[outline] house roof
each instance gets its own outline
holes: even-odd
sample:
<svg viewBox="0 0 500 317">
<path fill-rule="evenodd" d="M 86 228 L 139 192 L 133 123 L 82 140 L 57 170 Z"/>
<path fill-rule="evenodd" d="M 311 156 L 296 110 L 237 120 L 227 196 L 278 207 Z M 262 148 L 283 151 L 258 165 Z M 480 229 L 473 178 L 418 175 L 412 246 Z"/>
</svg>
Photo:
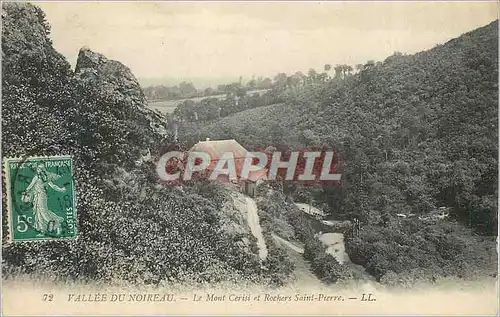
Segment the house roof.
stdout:
<svg viewBox="0 0 500 317">
<path fill-rule="evenodd" d="M 192 152 L 202 152 L 207 153 L 211 156 L 212 160 L 216 160 L 221 158 L 223 154 L 228 152 L 232 152 L 235 159 L 244 158 L 248 151 L 234 139 L 229 140 L 201 141 L 194 145 L 189 151 Z"/>
<path fill-rule="evenodd" d="M 240 172 L 246 155 L 250 157 L 255 157 L 233 138 L 228 140 L 218 140 L 200 141 L 191 148 L 188 152 L 203 152 L 209 154 L 211 158 L 211 165 L 206 169 L 211 170 L 215 167 L 215 162 L 221 158 L 225 153 L 232 152 L 235 161 L 235 165 L 238 175 Z M 264 168 L 256 171 L 251 171 L 249 174 L 248 179 L 252 181 L 256 181 L 260 179 L 265 178 L 268 169 Z"/>
<path fill-rule="evenodd" d="M 267 179 L 267 174 L 268 170 L 265 168 L 258 170 L 249 172 L 248 179 L 249 180 L 253 182 L 255 182 L 259 180 L 263 180 Z"/>
</svg>

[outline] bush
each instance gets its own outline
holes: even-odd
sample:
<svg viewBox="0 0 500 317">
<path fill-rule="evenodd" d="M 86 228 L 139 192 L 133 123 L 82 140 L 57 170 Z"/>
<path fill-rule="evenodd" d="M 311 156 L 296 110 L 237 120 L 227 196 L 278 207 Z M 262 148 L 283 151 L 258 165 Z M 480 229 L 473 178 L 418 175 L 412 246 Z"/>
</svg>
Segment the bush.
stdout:
<svg viewBox="0 0 500 317">
<path fill-rule="evenodd" d="M 351 273 L 349 273 L 349 269 L 343 265 L 340 264 L 335 257 L 328 253 L 326 253 L 326 246 L 316 238 L 306 240 L 304 247 L 304 257 L 310 264 L 313 272 L 322 282 L 329 284 L 335 283 L 342 279 L 347 279 L 351 277 Z"/>
<path fill-rule="evenodd" d="M 455 276 L 463 278 L 469 278 L 479 275 L 492 275 L 496 270 L 496 263 L 493 238 L 475 235 L 472 231 L 456 223 L 445 221 L 440 221 L 435 224 L 427 225 L 417 220 L 408 220 L 399 227 L 382 228 L 368 225 L 364 226 L 357 237 L 347 237 L 346 242 L 346 251 L 353 262 L 364 266 L 368 272 L 382 282 L 393 283 L 398 280 L 408 284 L 418 280 L 432 280 L 440 276 Z M 418 226 L 419 230 L 406 230 L 407 227 L 414 229 Z"/>
<path fill-rule="evenodd" d="M 345 271 L 342 266 L 331 254 L 326 254 L 317 258 L 311 264 L 314 273 L 325 283 L 330 284 L 338 282 L 340 279 L 345 278 Z"/>
<path fill-rule="evenodd" d="M 294 264 L 290 260 L 286 252 L 277 245 L 275 241 L 269 232 L 264 235 L 268 251 L 268 254 L 263 264 L 266 270 L 266 278 L 271 286 L 283 286 L 288 282 L 291 275 L 294 269 Z"/>
<path fill-rule="evenodd" d="M 308 261 L 314 261 L 324 253 L 325 253 L 326 249 L 322 242 L 317 239 L 313 237 L 308 239 L 304 242 L 304 250 L 303 257 Z"/>
</svg>

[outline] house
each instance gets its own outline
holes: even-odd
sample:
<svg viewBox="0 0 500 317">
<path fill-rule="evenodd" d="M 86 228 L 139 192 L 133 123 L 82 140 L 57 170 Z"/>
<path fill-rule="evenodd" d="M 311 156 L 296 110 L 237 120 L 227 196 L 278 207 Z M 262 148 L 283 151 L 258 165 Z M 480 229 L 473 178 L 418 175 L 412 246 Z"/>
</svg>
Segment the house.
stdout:
<svg viewBox="0 0 500 317">
<path fill-rule="evenodd" d="M 240 179 L 241 171 L 246 156 L 252 156 L 247 150 L 234 139 L 226 140 L 219 140 L 211 141 L 208 137 L 205 141 L 201 141 L 194 145 L 188 152 L 201 152 L 209 154 L 211 158 L 210 164 L 207 168 L 208 173 L 212 173 L 216 166 L 220 161 L 221 157 L 226 153 L 231 152 L 234 158 L 234 163 L 238 179 L 237 181 L 229 179 L 228 175 L 219 175 L 216 180 L 226 184 L 231 184 L 239 186 L 242 191 L 246 194 L 253 197 L 255 194 L 255 190 L 258 184 L 267 179 L 267 169 L 265 168 L 255 171 L 249 173 L 248 179 L 244 180 Z"/>
<path fill-rule="evenodd" d="M 244 188 L 243 192 L 248 195 L 252 197 L 256 196 L 255 195 L 255 191 L 257 186 L 265 180 L 267 179 L 267 172 L 268 170 L 264 168 L 264 169 L 250 173 L 248 179 L 244 181 Z"/>
</svg>

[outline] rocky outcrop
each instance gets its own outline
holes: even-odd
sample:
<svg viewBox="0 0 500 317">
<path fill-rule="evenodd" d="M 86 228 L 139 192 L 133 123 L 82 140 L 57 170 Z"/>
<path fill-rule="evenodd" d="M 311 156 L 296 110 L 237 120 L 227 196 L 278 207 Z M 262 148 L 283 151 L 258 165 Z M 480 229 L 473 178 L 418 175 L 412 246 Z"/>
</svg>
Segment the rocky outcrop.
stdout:
<svg viewBox="0 0 500 317">
<path fill-rule="evenodd" d="M 76 77 L 84 81 L 98 81 L 99 85 L 104 91 L 105 95 L 111 98 L 120 107 L 128 107 L 132 108 L 131 115 L 137 120 L 137 110 L 142 116 L 141 121 L 156 133 L 164 136 L 168 134 L 167 123 L 167 118 L 157 111 L 153 111 L 147 108 L 147 101 L 143 92 L 137 79 L 129 68 L 120 62 L 112 60 L 101 54 L 93 51 L 87 47 L 82 47 L 79 52 L 75 70 Z"/>
<path fill-rule="evenodd" d="M 83 79 L 94 79 L 98 77 L 101 81 L 105 81 L 109 85 L 108 89 L 112 89 L 120 93 L 136 105 L 142 107 L 146 106 L 146 99 L 138 81 L 129 68 L 120 62 L 108 59 L 102 54 L 94 52 L 86 47 L 82 47 L 79 52 L 75 70 L 76 75 Z"/>
</svg>

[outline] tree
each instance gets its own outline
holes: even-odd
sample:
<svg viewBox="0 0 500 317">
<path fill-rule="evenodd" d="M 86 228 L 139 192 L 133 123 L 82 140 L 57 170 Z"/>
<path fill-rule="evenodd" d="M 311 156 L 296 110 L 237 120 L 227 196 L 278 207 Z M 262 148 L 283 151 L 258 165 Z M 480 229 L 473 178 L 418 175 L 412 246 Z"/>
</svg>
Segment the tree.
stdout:
<svg viewBox="0 0 500 317">
<path fill-rule="evenodd" d="M 294 78 L 295 82 L 299 83 L 297 84 L 300 85 L 304 85 L 306 82 L 307 76 L 302 73 L 301 71 L 298 71 L 292 75 Z"/>
<path fill-rule="evenodd" d="M 286 73 L 278 73 L 274 78 L 275 85 L 278 90 L 280 90 L 286 88 L 287 84 L 287 77 Z"/>
<path fill-rule="evenodd" d="M 308 72 L 308 79 L 310 83 L 312 83 L 316 82 L 317 78 L 317 73 L 315 69 L 311 68 L 310 68 Z"/>
<path fill-rule="evenodd" d="M 343 65 L 337 64 L 334 69 L 335 73 L 335 78 L 340 79 L 344 78 L 343 77 Z"/>
<path fill-rule="evenodd" d="M 179 85 L 179 89 L 182 96 L 185 97 L 192 97 L 196 95 L 197 91 L 193 84 L 194 83 L 181 82 Z"/>
<path fill-rule="evenodd" d="M 248 89 L 252 90 L 256 88 L 257 84 L 256 80 L 255 79 L 251 79 L 247 84 Z"/>
<path fill-rule="evenodd" d="M 306 77 L 301 71 L 297 72 L 287 78 L 287 85 L 290 87 L 296 87 L 301 86 L 305 84 L 305 79 Z"/>
<path fill-rule="evenodd" d="M 259 88 L 262 89 L 268 89 L 272 88 L 272 84 L 273 86 L 272 80 L 268 77 L 267 77 L 262 80 L 261 85 Z"/>
<path fill-rule="evenodd" d="M 345 70 L 348 76 L 352 75 L 353 68 L 351 67 L 353 66 L 345 65 Z"/>
<path fill-rule="evenodd" d="M 206 96 L 210 96 L 214 94 L 214 92 L 213 88 L 209 87 L 204 90 L 204 95 Z"/>
</svg>

